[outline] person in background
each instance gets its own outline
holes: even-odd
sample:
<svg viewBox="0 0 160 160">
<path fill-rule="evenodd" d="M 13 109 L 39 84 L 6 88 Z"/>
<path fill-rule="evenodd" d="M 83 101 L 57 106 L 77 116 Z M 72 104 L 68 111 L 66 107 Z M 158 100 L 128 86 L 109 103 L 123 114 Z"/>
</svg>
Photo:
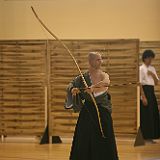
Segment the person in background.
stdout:
<svg viewBox="0 0 160 160">
<path fill-rule="evenodd" d="M 160 137 L 160 124 L 158 106 L 157 101 L 154 90 L 154 86 L 158 84 L 159 79 L 156 72 L 155 68 L 151 65 L 152 61 L 155 57 L 155 55 L 153 51 L 151 50 L 145 50 L 142 56 L 142 59 L 143 63 L 140 67 L 140 83 L 141 91 L 140 110 L 140 125 L 143 137 L 144 138 L 146 142 L 154 143 L 156 143 L 152 140 L 157 139 Z"/>
</svg>

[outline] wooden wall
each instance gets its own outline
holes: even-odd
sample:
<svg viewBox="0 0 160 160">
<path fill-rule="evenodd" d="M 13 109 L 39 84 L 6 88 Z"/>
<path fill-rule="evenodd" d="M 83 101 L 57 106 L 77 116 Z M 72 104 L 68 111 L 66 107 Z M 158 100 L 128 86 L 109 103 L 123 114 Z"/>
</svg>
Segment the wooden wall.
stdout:
<svg viewBox="0 0 160 160">
<path fill-rule="evenodd" d="M 64 49 L 57 41 L 51 40 L 15 40 L 11 41 L 0 41 L 0 88 L 0 134 L 29 135 L 42 135 L 45 125 L 45 114 L 48 114 L 49 127 L 50 131 L 50 135 L 67 136 L 72 136 L 74 130 L 78 115 L 71 110 L 64 110 L 64 104 L 66 93 L 66 88 L 68 84 L 75 76 L 79 74 L 72 59 Z M 132 82 L 135 83 L 138 81 L 138 72 L 139 56 L 138 52 L 139 48 L 139 40 L 131 40 L 64 40 L 65 43 L 70 49 L 74 55 L 83 72 L 87 70 L 88 65 L 87 58 L 87 54 L 91 51 L 100 51 L 104 60 L 103 70 L 109 73 L 112 84 L 120 84 Z M 112 96 L 114 125 L 116 133 L 132 134 L 136 133 L 137 123 L 137 85 L 129 85 L 127 86 L 111 87 L 110 92 Z M 45 95 L 45 87 L 47 91 Z"/>
<path fill-rule="evenodd" d="M 44 98 L 45 70 L 45 66 L 46 60 L 45 56 L 46 50 L 46 41 L 31 41 L 33 40 L 28 41 L 18 40 L 20 41 L 0 41 L 0 134 L 9 135 L 41 135 L 44 129 L 45 117 L 44 108 L 45 102 Z"/>
<path fill-rule="evenodd" d="M 97 51 L 101 52 L 104 60 L 103 70 L 109 73 L 112 84 L 120 84 L 132 82 L 134 83 L 138 81 L 138 65 L 139 57 L 138 59 L 139 41 L 137 40 L 66 40 L 65 43 L 70 48 L 77 60 L 82 70 L 82 71 L 86 71 L 88 66 L 87 56 L 90 51 Z M 78 74 L 78 72 L 74 65 L 73 61 L 63 48 L 63 47 L 56 42 L 53 42 L 53 46 L 50 48 L 51 52 L 51 95 L 52 121 L 53 135 L 71 136 L 73 133 L 78 114 L 72 111 L 64 110 L 64 99 L 66 94 L 65 89 L 70 81 Z M 137 90 L 136 85 L 127 85 L 129 86 L 115 87 L 111 87 L 110 92 L 112 96 L 113 108 L 113 113 L 114 125 L 116 133 L 123 133 L 132 134 L 136 133 L 137 110 L 136 105 L 137 107 Z"/>
<path fill-rule="evenodd" d="M 156 56 L 153 62 L 153 64 L 156 69 L 158 75 L 160 78 L 160 41 L 142 41 L 140 44 L 140 60 L 142 55 L 142 52 L 143 54 L 144 50 L 149 49 L 153 50 L 155 52 Z M 156 94 L 159 105 L 160 105 L 160 84 L 156 86 L 155 89 Z M 140 65 L 142 62 L 143 61 L 140 61 Z"/>
</svg>

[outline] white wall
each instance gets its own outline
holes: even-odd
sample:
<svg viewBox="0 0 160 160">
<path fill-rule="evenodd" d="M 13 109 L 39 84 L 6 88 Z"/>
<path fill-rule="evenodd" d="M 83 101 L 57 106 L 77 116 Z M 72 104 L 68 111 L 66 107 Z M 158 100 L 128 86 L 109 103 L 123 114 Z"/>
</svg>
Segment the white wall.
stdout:
<svg viewBox="0 0 160 160">
<path fill-rule="evenodd" d="M 46 35 L 33 15 L 29 6 L 33 5 L 41 18 L 49 28 L 61 38 L 92 39 L 103 38 L 107 39 L 114 38 L 139 38 L 142 40 L 160 40 L 160 0 L 0 0 L 0 12 L 1 16 L 0 25 L 0 39 L 43 39 L 47 37 L 51 38 L 48 34 Z"/>
</svg>

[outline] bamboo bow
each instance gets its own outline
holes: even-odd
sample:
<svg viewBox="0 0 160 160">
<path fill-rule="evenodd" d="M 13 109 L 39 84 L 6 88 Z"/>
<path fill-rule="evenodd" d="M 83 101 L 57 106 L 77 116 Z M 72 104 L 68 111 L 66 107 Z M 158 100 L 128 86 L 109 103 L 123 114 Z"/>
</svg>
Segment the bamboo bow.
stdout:
<svg viewBox="0 0 160 160">
<path fill-rule="evenodd" d="M 88 88 L 88 86 L 83 75 L 81 70 L 75 58 L 69 49 L 57 36 L 46 27 L 46 26 L 41 20 L 38 16 L 36 12 L 32 6 L 31 7 L 31 8 L 36 18 L 39 22 L 50 34 L 55 39 L 62 45 L 69 54 L 73 60 L 79 72 L 81 77 L 82 77 L 82 80 L 86 88 Z M 102 137 L 105 138 L 104 133 L 102 127 L 100 116 L 100 115 L 97 104 L 96 105 L 96 101 L 93 95 L 93 94 L 90 93 L 90 95 L 95 106 L 97 112 L 98 120 L 99 125 Z"/>
</svg>

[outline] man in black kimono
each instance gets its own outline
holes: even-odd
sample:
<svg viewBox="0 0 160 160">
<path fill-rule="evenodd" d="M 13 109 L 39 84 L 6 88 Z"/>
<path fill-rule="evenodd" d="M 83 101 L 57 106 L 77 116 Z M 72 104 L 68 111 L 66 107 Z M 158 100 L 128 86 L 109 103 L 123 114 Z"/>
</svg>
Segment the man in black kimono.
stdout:
<svg viewBox="0 0 160 160">
<path fill-rule="evenodd" d="M 110 82 L 108 74 L 101 70 L 102 59 L 100 54 L 96 52 L 91 52 L 88 56 L 89 66 L 89 70 L 83 74 L 84 77 L 89 87 L 90 88 L 85 88 L 85 86 L 80 75 L 75 78 L 69 85 L 67 89 L 67 97 L 65 107 L 67 109 L 73 108 L 75 112 L 80 112 L 75 131 L 72 144 L 70 155 L 70 160 L 118 160 L 118 156 L 114 133 L 113 128 L 111 113 L 111 101 L 110 96 L 107 92 L 108 86 Z M 100 120 L 102 125 L 102 129 L 105 137 L 102 137 L 96 109 L 94 104 L 91 98 L 90 93 L 94 96 L 100 115 Z"/>
</svg>

